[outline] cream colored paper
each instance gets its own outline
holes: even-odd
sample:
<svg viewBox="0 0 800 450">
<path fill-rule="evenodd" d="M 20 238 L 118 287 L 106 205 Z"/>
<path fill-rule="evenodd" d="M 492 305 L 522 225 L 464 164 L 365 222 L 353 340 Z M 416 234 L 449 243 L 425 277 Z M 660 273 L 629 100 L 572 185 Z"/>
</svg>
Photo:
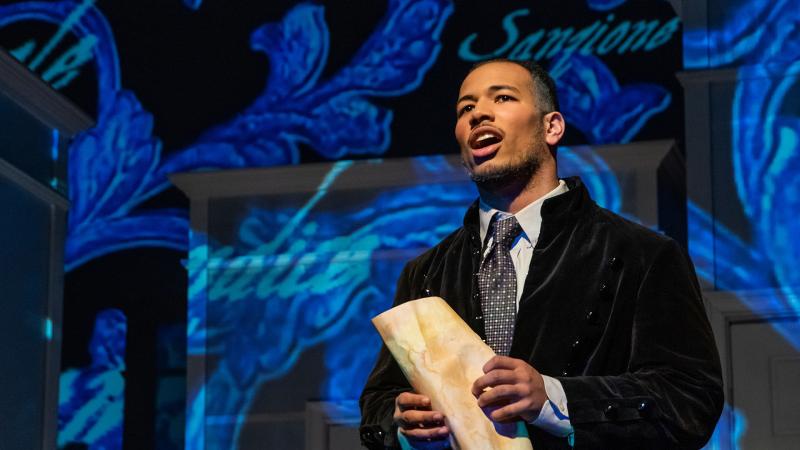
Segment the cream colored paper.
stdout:
<svg viewBox="0 0 800 450">
<path fill-rule="evenodd" d="M 451 441 L 454 448 L 462 450 L 483 450 L 490 449 L 513 450 L 533 450 L 523 423 L 497 424 L 491 421 L 481 409 L 471 391 L 472 383 L 483 374 L 482 367 L 495 354 L 464 321 L 440 297 L 429 297 L 404 303 L 381 314 L 371 320 L 415 391 L 431 398 L 432 409 L 443 412 L 451 432 Z"/>
</svg>

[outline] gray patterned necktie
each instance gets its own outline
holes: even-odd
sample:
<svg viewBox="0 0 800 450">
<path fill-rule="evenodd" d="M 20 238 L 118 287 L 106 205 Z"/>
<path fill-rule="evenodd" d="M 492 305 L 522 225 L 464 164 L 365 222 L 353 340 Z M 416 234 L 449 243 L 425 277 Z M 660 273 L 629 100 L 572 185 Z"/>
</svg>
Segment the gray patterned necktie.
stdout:
<svg viewBox="0 0 800 450">
<path fill-rule="evenodd" d="M 516 272 L 510 254 L 510 249 L 516 236 L 520 233 L 521 228 L 515 217 L 511 216 L 505 219 L 494 221 L 492 234 L 493 240 L 489 251 L 482 263 L 478 272 L 478 284 L 484 320 L 487 343 L 498 355 L 508 355 L 510 351 L 513 335 L 516 313 L 516 291 L 517 287 Z"/>
</svg>

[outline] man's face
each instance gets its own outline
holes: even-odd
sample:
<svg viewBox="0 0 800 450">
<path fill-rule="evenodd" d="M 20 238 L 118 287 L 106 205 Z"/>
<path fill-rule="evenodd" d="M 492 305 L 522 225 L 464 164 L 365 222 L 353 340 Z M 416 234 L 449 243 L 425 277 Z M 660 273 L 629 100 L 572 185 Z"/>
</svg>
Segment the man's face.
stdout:
<svg viewBox="0 0 800 450">
<path fill-rule="evenodd" d="M 485 182 L 502 183 L 524 177 L 531 177 L 544 159 L 551 157 L 545 133 L 544 119 L 533 92 L 533 84 L 530 73 L 524 68 L 513 63 L 497 62 L 483 65 L 471 72 L 462 83 L 456 107 L 457 115 L 455 135 L 460 147 L 462 158 L 473 179 L 478 183 Z"/>
</svg>

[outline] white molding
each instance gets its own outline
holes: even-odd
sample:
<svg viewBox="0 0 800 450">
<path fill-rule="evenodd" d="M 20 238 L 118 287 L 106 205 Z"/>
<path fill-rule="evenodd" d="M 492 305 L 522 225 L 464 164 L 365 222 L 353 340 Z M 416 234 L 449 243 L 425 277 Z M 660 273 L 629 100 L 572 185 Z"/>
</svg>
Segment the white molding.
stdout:
<svg viewBox="0 0 800 450">
<path fill-rule="evenodd" d="M 331 191 L 366 190 L 393 187 L 413 186 L 423 184 L 471 183 L 457 154 L 449 154 L 438 160 L 439 156 L 428 157 L 438 163 L 435 180 L 431 178 L 430 172 L 419 173 L 417 169 L 427 157 L 382 159 L 315 163 L 274 167 L 190 172 L 169 175 L 170 181 L 192 199 L 238 197 L 263 194 L 276 195 L 316 192 L 323 180 L 337 164 L 352 164 L 345 170 L 345 174 L 327 189 Z M 603 158 L 610 169 L 629 170 L 651 166 L 656 167 L 674 145 L 673 140 L 654 140 L 622 144 L 591 146 L 571 146 L 571 150 L 579 154 L 591 151 Z"/>
<path fill-rule="evenodd" d="M 766 300 L 772 296 L 778 293 L 791 299 L 797 299 L 797 295 L 786 290 L 772 289 L 761 289 L 757 290 L 725 291 L 703 291 L 710 322 L 719 353 L 725 389 L 725 397 L 729 402 L 733 395 L 733 387 L 730 382 L 733 374 L 731 340 L 731 326 L 738 323 L 754 321 L 767 322 L 789 318 L 798 318 L 798 312 L 793 309 L 786 303 L 777 305 Z M 723 448 L 733 448 L 733 429 L 729 429 L 723 437 L 724 443 Z M 727 423 L 733 423 L 733 410 L 728 410 L 729 415 Z"/>
<path fill-rule="evenodd" d="M 70 205 L 70 201 L 57 192 L 45 186 L 1 157 L 0 158 L 0 178 L 4 178 L 10 181 L 28 193 L 45 203 L 54 205 L 66 211 Z"/>
<path fill-rule="evenodd" d="M 353 428 L 353 435 L 357 437 L 360 417 L 351 413 L 353 406 L 358 403 L 354 399 L 348 406 L 343 402 L 309 401 L 306 403 L 305 420 L 305 450 L 327 450 L 333 447 L 330 437 L 329 430 L 332 426 L 339 426 Z"/>
<path fill-rule="evenodd" d="M 57 129 L 69 138 L 78 133 L 94 126 L 94 120 L 88 116 L 63 96 L 57 92 L 9 54 L 4 49 L 0 48 L 0 92 L 23 108 L 39 120 L 51 127 Z"/>
</svg>

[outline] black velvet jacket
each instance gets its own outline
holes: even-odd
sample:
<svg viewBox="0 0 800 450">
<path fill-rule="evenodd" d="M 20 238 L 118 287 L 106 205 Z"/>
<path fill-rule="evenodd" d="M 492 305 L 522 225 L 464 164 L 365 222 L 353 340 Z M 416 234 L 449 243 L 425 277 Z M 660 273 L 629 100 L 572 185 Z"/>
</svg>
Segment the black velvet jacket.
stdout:
<svg viewBox="0 0 800 450">
<path fill-rule="evenodd" d="M 557 378 L 565 389 L 576 449 L 587 448 L 701 448 L 711 435 L 723 405 L 721 371 L 717 352 L 692 263 L 676 242 L 620 217 L 594 204 L 578 177 L 567 180 L 569 192 L 546 200 L 541 210 L 543 222 L 521 298 L 510 356 L 525 360 L 542 373 Z M 465 215 L 464 226 L 422 255 L 407 264 L 398 283 L 395 304 L 432 295 L 442 297 L 483 338 L 484 332 L 475 274 L 479 267 L 481 252 L 477 203 Z M 395 396 L 411 388 L 384 345 L 360 399 L 362 414 L 361 438 L 364 445 L 372 449 L 394 448 L 398 445 L 392 419 Z M 567 441 L 531 426 L 528 427 L 535 450 L 569 448 Z"/>
</svg>

